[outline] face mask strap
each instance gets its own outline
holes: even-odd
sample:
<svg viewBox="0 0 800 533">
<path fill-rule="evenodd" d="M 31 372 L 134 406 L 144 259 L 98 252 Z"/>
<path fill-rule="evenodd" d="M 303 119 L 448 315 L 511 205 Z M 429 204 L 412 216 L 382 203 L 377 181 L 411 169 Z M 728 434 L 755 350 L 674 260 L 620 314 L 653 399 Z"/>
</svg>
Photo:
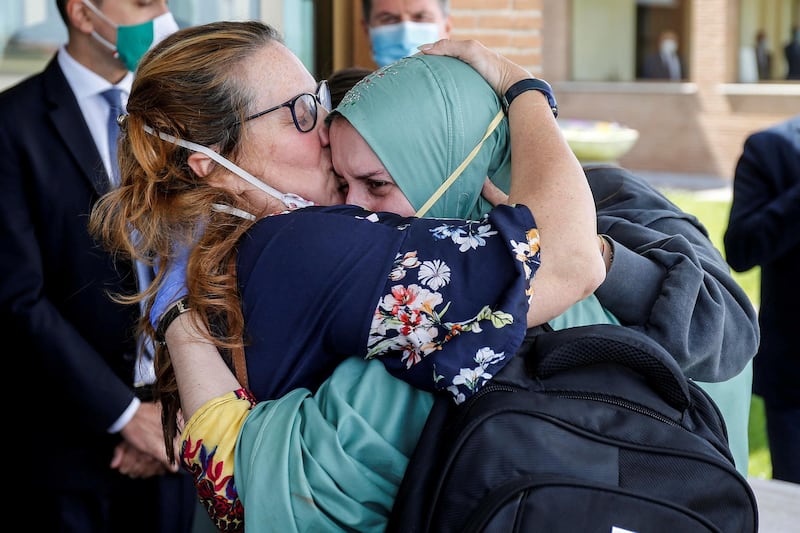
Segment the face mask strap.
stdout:
<svg viewBox="0 0 800 533">
<path fill-rule="evenodd" d="M 91 35 L 101 44 L 107 48 L 112 52 L 114 52 L 114 56 L 115 58 L 119 56 L 116 46 L 112 43 L 104 38 L 96 31 L 92 31 Z"/>
<path fill-rule="evenodd" d="M 283 193 L 261 181 L 246 171 L 220 155 L 206 147 L 199 144 L 184 140 L 162 132 L 157 132 L 149 126 L 144 126 L 145 132 L 151 135 L 158 136 L 163 140 L 182 147 L 192 151 L 202 153 L 235 174 L 244 179 L 252 185 L 269 195 L 281 201 L 290 209 L 295 209 L 314 205 L 313 202 L 306 200 L 295 194 L 291 193 Z"/>
<path fill-rule="evenodd" d="M 256 221 L 256 216 L 238 208 L 226 204 L 212 203 L 212 209 L 216 211 L 226 213 L 244 219 L 251 221 Z"/>
<path fill-rule="evenodd" d="M 96 6 L 89 0 L 83 0 L 83 4 L 85 5 L 97 15 L 110 25 L 116 28 L 120 26 L 110 19 Z"/>
<path fill-rule="evenodd" d="M 116 29 L 118 29 L 119 25 L 112 21 L 104 14 L 89 0 L 83 0 L 83 4 L 104 21 Z M 118 57 L 118 53 L 116 45 L 112 43 L 100 35 L 97 31 L 93 30 L 91 34 L 95 39 L 112 52 Z"/>
<path fill-rule="evenodd" d="M 504 113 L 502 108 L 490 123 L 483 137 L 479 142 L 472 150 L 465 159 L 442 184 L 415 214 L 416 217 L 423 217 L 463 172 L 477 154 L 485 141 L 493 132 L 504 117 Z"/>
</svg>

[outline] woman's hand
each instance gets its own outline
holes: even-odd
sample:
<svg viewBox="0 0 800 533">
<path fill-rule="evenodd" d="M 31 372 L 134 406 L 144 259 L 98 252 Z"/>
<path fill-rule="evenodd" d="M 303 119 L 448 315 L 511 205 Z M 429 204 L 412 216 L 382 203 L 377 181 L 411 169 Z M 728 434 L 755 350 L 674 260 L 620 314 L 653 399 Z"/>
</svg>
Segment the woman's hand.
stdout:
<svg viewBox="0 0 800 533">
<path fill-rule="evenodd" d="M 508 204 L 508 194 L 498 187 L 487 177 L 482 188 L 481 195 L 494 207 L 503 204 Z"/>
<path fill-rule="evenodd" d="M 444 55 L 458 58 L 473 67 L 478 73 L 482 75 L 500 97 L 517 81 L 533 77 L 531 73 L 522 67 L 486 47 L 477 40 L 459 40 L 443 39 L 431 44 L 426 44 L 419 47 L 420 52 L 429 55 Z"/>
</svg>

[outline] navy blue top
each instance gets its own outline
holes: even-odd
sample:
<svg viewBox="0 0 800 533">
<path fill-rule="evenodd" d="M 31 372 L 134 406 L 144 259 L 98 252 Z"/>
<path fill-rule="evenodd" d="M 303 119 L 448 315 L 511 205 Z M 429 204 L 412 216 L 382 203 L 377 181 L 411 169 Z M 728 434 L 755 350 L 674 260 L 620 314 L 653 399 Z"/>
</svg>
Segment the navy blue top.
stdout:
<svg viewBox="0 0 800 533">
<path fill-rule="evenodd" d="M 472 394 L 506 363 L 520 346 L 525 333 L 529 298 L 529 281 L 539 266 L 539 240 L 533 217 L 526 207 L 499 206 L 481 221 L 407 218 L 388 213 L 373 213 L 354 206 L 310 207 L 260 219 L 241 240 L 238 259 L 238 276 L 246 328 L 245 339 L 249 387 L 258 400 L 274 399 L 299 386 L 315 390 L 345 356 L 380 357 L 392 374 L 423 390 L 448 390 L 459 403 Z"/>
</svg>

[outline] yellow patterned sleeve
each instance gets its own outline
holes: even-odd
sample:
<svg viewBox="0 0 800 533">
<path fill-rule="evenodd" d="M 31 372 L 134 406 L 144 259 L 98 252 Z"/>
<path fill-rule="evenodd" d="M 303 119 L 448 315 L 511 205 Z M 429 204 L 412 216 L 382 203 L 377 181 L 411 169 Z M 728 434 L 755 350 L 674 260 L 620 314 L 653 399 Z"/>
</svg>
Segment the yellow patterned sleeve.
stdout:
<svg viewBox="0 0 800 533">
<path fill-rule="evenodd" d="M 234 456 L 237 438 L 241 427 L 255 403 L 253 396 L 246 389 L 240 389 L 208 401 L 190 418 L 182 433 L 181 460 L 184 467 L 192 474 L 199 499 L 220 531 L 227 533 L 244 531 L 243 523 L 244 513 L 234 481 Z"/>
</svg>

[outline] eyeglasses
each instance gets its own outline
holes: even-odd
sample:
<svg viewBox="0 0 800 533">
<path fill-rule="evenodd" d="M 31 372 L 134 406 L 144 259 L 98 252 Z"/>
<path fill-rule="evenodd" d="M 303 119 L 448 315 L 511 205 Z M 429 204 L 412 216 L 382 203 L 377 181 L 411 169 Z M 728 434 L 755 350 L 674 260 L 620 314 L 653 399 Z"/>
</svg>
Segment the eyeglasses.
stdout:
<svg viewBox="0 0 800 533">
<path fill-rule="evenodd" d="M 307 93 L 302 93 L 283 103 L 278 105 L 251 115 L 245 118 L 245 122 L 262 116 L 284 107 L 288 107 L 291 112 L 294 124 L 298 131 L 302 133 L 312 131 L 316 124 L 319 104 L 330 112 L 331 106 L 331 100 L 330 91 L 326 80 L 321 80 L 317 86 L 315 94 Z"/>
</svg>

